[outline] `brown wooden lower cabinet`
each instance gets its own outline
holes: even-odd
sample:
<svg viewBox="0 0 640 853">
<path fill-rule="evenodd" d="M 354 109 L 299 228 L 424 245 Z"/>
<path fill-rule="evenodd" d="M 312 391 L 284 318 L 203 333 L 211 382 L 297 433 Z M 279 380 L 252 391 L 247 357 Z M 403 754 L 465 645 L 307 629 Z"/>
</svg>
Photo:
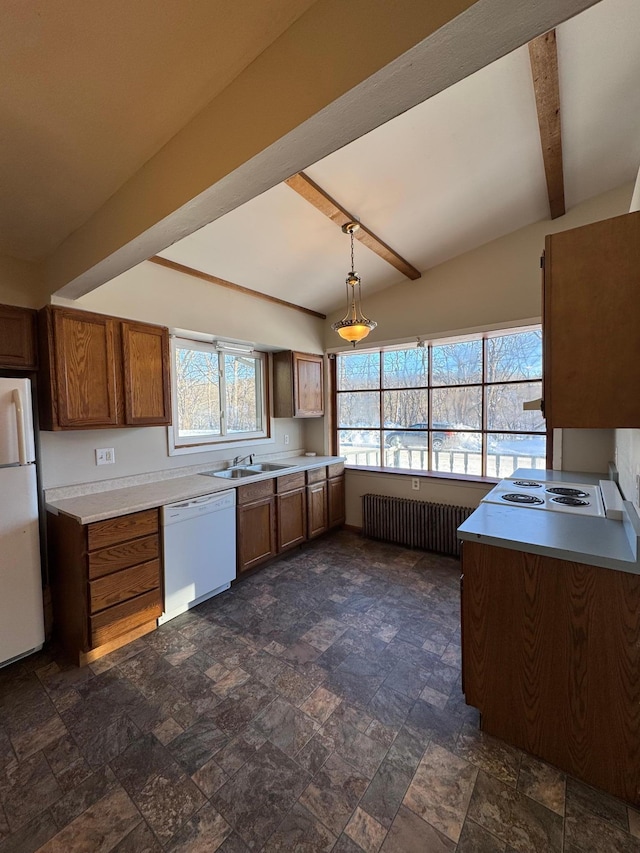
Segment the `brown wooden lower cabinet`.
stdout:
<svg viewBox="0 0 640 853">
<path fill-rule="evenodd" d="M 158 509 L 153 509 L 83 526 L 69 516 L 48 514 L 48 543 L 55 633 L 69 655 L 80 665 L 88 663 L 154 629 L 163 608 L 162 577 L 159 536 Z"/>
<path fill-rule="evenodd" d="M 300 544 L 307 539 L 306 527 L 307 521 L 306 487 L 302 487 L 282 493 L 277 495 L 277 551 L 281 552 Z"/>
<path fill-rule="evenodd" d="M 323 480 L 307 486 L 307 534 L 309 539 L 317 537 L 327 531 L 328 527 L 328 503 L 327 499 L 328 491 L 327 480 Z"/>
<path fill-rule="evenodd" d="M 588 783 L 635 804 L 640 804 L 640 575 L 465 541 L 463 545 L 462 660 L 466 702 L 481 710 L 483 730 L 540 757 Z"/>
<path fill-rule="evenodd" d="M 345 506 L 345 487 L 344 474 L 336 477 L 330 477 L 327 482 L 328 486 L 328 527 L 331 529 L 343 525 L 345 522 L 346 513 Z"/>
<path fill-rule="evenodd" d="M 236 530 L 237 546 L 237 575 L 256 567 L 276 555 L 276 509 L 274 480 L 270 479 L 238 486 L 236 493 L 237 508 L 236 512 L 237 526 Z"/>
</svg>

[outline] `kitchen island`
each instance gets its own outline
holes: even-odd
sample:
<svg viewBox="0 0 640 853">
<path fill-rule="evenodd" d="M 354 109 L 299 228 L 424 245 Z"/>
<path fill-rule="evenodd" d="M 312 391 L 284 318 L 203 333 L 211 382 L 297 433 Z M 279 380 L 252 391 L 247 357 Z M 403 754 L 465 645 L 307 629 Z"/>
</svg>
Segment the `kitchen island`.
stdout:
<svg viewBox="0 0 640 853">
<path fill-rule="evenodd" d="M 480 709 L 482 730 L 534 754 L 593 785 L 636 804 L 640 804 L 640 571 L 637 558 L 637 517 L 631 505 L 625 504 L 625 519 L 590 518 L 501 504 L 483 503 L 459 529 L 462 540 L 462 652 L 463 686 L 467 703 Z M 588 475 L 535 471 L 535 478 L 574 483 L 594 483 Z M 519 469 L 515 476 L 530 477 L 533 472 Z"/>
</svg>

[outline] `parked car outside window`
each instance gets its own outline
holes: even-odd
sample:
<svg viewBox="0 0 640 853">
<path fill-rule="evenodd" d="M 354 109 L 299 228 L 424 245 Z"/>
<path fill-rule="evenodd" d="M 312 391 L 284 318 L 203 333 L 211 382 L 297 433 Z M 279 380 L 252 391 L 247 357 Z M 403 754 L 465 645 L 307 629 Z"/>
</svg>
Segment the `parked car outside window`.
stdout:
<svg viewBox="0 0 640 853">
<path fill-rule="evenodd" d="M 401 447 L 405 448 L 416 447 L 427 447 L 428 439 L 428 423 L 416 423 L 411 425 L 405 430 L 394 430 L 386 434 L 385 443 L 387 447 Z M 452 438 L 454 433 L 448 429 L 448 425 L 441 423 L 434 423 L 432 429 L 432 446 L 434 450 L 439 450 L 444 446 L 448 439 Z"/>
</svg>

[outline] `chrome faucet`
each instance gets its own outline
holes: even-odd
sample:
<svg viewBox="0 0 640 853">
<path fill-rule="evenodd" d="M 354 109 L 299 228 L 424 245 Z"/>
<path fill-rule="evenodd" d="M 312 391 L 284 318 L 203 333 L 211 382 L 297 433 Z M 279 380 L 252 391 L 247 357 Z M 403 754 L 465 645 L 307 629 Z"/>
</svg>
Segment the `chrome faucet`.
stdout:
<svg viewBox="0 0 640 853">
<path fill-rule="evenodd" d="M 234 457 L 232 464 L 230 467 L 234 467 L 244 461 L 249 460 L 249 465 L 253 464 L 254 454 L 249 454 L 243 457 L 239 456 Z"/>
</svg>

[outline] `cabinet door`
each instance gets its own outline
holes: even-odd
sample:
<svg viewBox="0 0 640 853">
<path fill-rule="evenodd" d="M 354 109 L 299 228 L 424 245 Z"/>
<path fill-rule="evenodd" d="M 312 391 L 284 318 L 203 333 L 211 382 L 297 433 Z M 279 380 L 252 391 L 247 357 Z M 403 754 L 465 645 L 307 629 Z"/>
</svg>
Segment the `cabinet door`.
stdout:
<svg viewBox="0 0 640 853">
<path fill-rule="evenodd" d="M 0 367 L 30 369 L 35 368 L 37 363 L 36 352 L 36 331 L 35 326 L 36 312 L 30 309 L 12 306 L 0 305 Z"/>
<path fill-rule="evenodd" d="M 640 299 L 638 295 L 638 272 L 640 268 L 640 211 L 549 236 L 546 241 L 544 293 L 544 389 L 545 411 L 548 427 L 603 428 L 640 428 L 640 396 L 635 391 L 640 385 Z"/>
<path fill-rule="evenodd" d="M 297 545 L 306 540 L 306 529 L 307 525 L 306 512 L 306 488 L 303 487 L 277 495 L 277 538 L 278 552 L 286 550 Z"/>
<path fill-rule="evenodd" d="M 55 308 L 53 317 L 54 323 L 54 343 L 58 425 L 64 427 L 110 426 L 118 423 L 116 395 L 116 377 L 119 366 L 115 345 L 115 323 L 111 317 Z"/>
<path fill-rule="evenodd" d="M 275 507 L 275 497 L 269 497 L 237 507 L 237 563 L 238 575 L 261 564 L 276 554 Z"/>
<path fill-rule="evenodd" d="M 466 701 L 482 711 L 482 730 L 536 755 L 592 785 L 635 803 L 640 802 L 639 732 L 640 683 L 637 676 L 640 666 L 640 579 L 637 575 L 466 541 L 462 554 L 464 581 L 463 618 L 463 673 Z"/>
<path fill-rule="evenodd" d="M 328 529 L 327 518 L 327 480 L 307 486 L 307 528 L 308 538 L 313 538 L 322 534 Z"/>
<path fill-rule="evenodd" d="M 345 523 L 345 488 L 344 475 L 328 479 L 328 525 L 330 529 L 339 526 Z"/>
<path fill-rule="evenodd" d="M 169 364 L 169 341 L 168 332 L 166 328 L 137 323 L 122 322 L 124 408 L 126 425 L 165 425 L 171 422 Z"/>
<path fill-rule="evenodd" d="M 294 417 L 318 417 L 324 414 L 323 371 L 323 360 L 321 356 L 293 352 L 294 393 Z"/>
</svg>

